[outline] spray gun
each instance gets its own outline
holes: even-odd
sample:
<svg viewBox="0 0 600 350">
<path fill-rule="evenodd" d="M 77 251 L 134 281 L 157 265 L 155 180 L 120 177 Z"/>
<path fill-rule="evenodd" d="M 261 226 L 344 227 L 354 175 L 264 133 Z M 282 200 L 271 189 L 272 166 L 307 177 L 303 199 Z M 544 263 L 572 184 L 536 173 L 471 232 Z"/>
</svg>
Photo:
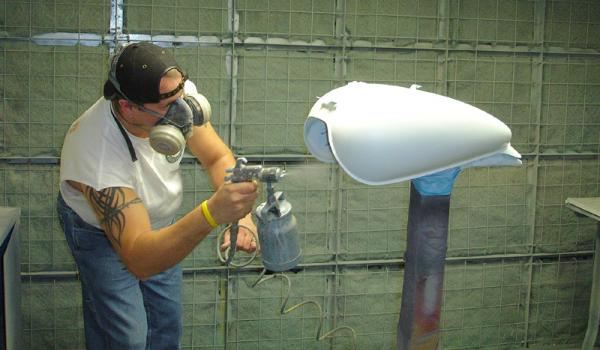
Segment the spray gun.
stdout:
<svg viewBox="0 0 600 350">
<path fill-rule="evenodd" d="M 291 214 L 291 204 L 285 200 L 282 192 L 274 192 L 273 183 L 277 182 L 285 175 L 284 171 L 277 167 L 264 167 L 260 165 L 247 166 L 246 158 L 237 158 L 235 167 L 226 170 L 228 174 L 224 180 L 236 183 L 256 180 L 267 184 L 267 201 L 259 205 L 256 209 L 255 214 L 258 220 L 258 235 L 264 264 L 267 269 L 273 271 L 286 271 L 296 266 L 299 262 L 301 255 L 298 242 L 296 218 Z M 230 246 L 227 256 L 224 260 L 218 251 L 220 260 L 229 265 L 239 266 L 232 263 L 235 252 L 240 223 L 236 222 L 230 225 Z M 250 263 L 252 259 L 246 263 Z"/>
<path fill-rule="evenodd" d="M 259 277 L 252 285 L 252 288 L 263 282 L 275 277 L 287 279 L 288 291 L 279 313 L 284 315 L 304 305 L 312 304 L 317 307 L 320 317 L 320 321 L 317 331 L 317 340 L 323 340 L 331 337 L 340 330 L 347 330 L 351 332 L 352 338 L 352 349 L 356 349 L 356 333 L 351 327 L 341 326 L 322 334 L 323 318 L 322 308 L 318 302 L 309 300 L 290 307 L 286 307 L 291 291 L 291 280 L 282 272 L 294 269 L 299 264 L 301 257 L 301 251 L 299 245 L 296 219 L 291 212 L 293 207 L 285 198 L 282 191 L 275 192 L 273 185 L 286 175 L 284 171 L 276 167 L 246 166 L 247 160 L 239 157 L 234 168 L 227 169 L 226 181 L 241 182 L 256 180 L 267 184 L 266 201 L 256 207 L 254 214 L 257 219 L 258 237 L 264 268 Z M 234 264 L 232 260 L 235 253 L 237 237 L 240 225 L 236 222 L 230 225 L 230 246 L 226 260 L 222 257 L 218 245 L 216 250 L 220 260 L 228 265 L 236 267 L 242 267 L 253 261 L 256 253 L 244 264 Z M 217 244 L 219 244 L 221 237 L 227 228 L 218 235 Z M 271 272 L 266 278 L 267 271 Z"/>
</svg>

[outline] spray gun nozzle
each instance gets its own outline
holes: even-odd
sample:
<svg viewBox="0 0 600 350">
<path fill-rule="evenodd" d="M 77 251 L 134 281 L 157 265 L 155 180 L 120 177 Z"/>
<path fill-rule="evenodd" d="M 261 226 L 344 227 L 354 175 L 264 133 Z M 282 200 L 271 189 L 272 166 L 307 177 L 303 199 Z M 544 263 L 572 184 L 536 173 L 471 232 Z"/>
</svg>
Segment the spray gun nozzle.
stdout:
<svg viewBox="0 0 600 350">
<path fill-rule="evenodd" d="M 246 182 L 254 180 L 267 183 L 272 183 L 277 182 L 285 175 L 285 171 L 278 167 L 264 167 L 260 165 L 254 165 L 246 166 L 247 160 L 243 157 L 237 159 L 235 167 L 227 169 L 225 170 L 228 174 L 225 179 L 226 181 L 237 182 Z"/>
<path fill-rule="evenodd" d="M 263 168 L 260 173 L 259 178 L 258 180 L 262 182 L 268 183 L 272 183 L 277 182 L 282 178 L 285 176 L 285 171 L 277 167 L 270 167 L 268 168 Z"/>
</svg>

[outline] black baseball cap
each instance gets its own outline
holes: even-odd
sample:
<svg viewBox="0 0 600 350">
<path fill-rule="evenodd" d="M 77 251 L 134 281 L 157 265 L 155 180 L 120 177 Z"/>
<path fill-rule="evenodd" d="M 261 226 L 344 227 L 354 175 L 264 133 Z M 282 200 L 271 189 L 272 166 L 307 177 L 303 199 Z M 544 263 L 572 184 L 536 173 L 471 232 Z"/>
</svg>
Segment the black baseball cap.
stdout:
<svg viewBox="0 0 600 350">
<path fill-rule="evenodd" d="M 172 54 L 167 50 L 151 43 L 132 43 L 120 49 L 111 59 L 111 65 L 108 78 L 104 85 L 104 98 L 111 100 L 121 95 L 121 96 L 136 103 L 154 103 L 159 102 L 161 98 L 160 91 L 160 80 L 170 69 L 176 69 L 184 75 L 183 71 L 178 65 Z"/>
</svg>

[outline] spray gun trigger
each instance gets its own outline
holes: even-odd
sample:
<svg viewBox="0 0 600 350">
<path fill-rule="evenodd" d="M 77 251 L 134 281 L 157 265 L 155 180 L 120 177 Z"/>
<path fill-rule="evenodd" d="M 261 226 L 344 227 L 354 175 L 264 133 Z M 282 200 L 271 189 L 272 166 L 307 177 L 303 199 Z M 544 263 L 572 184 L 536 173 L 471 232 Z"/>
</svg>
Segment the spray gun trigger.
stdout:
<svg viewBox="0 0 600 350">
<path fill-rule="evenodd" d="M 245 157 L 241 157 L 236 159 L 236 168 L 240 168 L 241 166 L 246 164 L 247 163 L 247 159 Z"/>
</svg>

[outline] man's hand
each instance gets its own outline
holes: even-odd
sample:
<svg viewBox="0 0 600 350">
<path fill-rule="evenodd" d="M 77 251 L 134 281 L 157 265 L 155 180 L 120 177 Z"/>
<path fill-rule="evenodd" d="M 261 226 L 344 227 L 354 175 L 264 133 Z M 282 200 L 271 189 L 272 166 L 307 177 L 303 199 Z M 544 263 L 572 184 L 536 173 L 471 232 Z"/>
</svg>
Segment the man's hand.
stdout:
<svg viewBox="0 0 600 350">
<path fill-rule="evenodd" d="M 257 249 L 257 244 L 253 234 L 247 230 L 252 230 L 256 235 L 256 227 L 251 218 L 251 211 L 258 196 L 258 187 L 256 182 L 228 183 L 221 185 L 209 200 L 207 204 L 213 217 L 218 224 L 226 224 L 233 223 L 239 220 L 239 228 L 236 249 L 251 253 Z M 224 234 L 224 242 L 221 246 L 221 250 L 227 249 L 230 245 L 230 233 L 229 231 Z"/>
<path fill-rule="evenodd" d="M 257 248 L 257 244 L 256 239 L 252 233 L 248 231 L 251 230 L 257 235 L 257 229 L 254 223 L 251 218 L 251 214 L 239 220 L 239 229 L 237 241 L 236 250 L 241 250 L 245 252 L 250 253 L 254 252 Z M 220 248 L 223 251 L 227 249 L 230 245 L 230 233 L 231 232 L 227 231 L 224 236 L 224 241 Z"/>
<path fill-rule="evenodd" d="M 233 223 L 247 216 L 251 211 L 258 196 L 258 185 L 254 182 L 242 182 L 238 183 L 226 183 L 220 186 L 207 203 L 208 208 L 213 218 L 217 224 L 224 224 Z"/>
</svg>

